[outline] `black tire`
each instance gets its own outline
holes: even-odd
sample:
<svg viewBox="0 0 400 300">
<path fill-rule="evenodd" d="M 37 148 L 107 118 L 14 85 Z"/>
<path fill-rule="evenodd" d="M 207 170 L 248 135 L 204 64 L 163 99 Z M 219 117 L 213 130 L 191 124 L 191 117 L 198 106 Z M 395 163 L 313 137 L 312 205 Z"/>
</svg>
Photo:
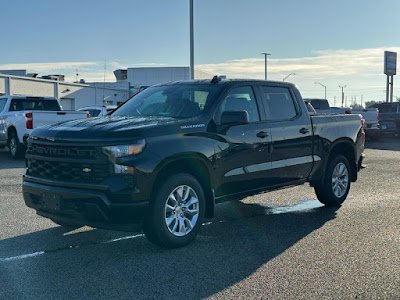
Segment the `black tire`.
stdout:
<svg viewBox="0 0 400 300">
<path fill-rule="evenodd" d="M 20 143 L 17 135 L 16 132 L 11 132 L 10 136 L 8 140 L 8 144 L 9 152 L 10 155 L 13 159 L 20 158 L 24 155 L 25 150 L 24 146 Z"/>
<path fill-rule="evenodd" d="M 346 157 L 340 154 L 333 154 L 328 163 L 323 181 L 314 188 L 318 199 L 320 202 L 328 206 L 340 206 L 347 197 L 350 189 L 351 181 L 351 172 L 350 168 L 349 163 Z"/>
<path fill-rule="evenodd" d="M 175 248 L 182 247 L 190 243 L 197 235 L 201 227 L 205 212 L 205 201 L 203 189 L 197 179 L 190 175 L 181 173 L 172 176 L 162 184 L 151 204 L 149 214 L 143 223 L 143 230 L 147 238 L 153 243 L 166 248 Z M 184 196 L 179 199 L 179 192 Z M 171 221 L 169 225 L 166 223 Z M 177 201 L 174 202 L 175 197 Z"/>
</svg>

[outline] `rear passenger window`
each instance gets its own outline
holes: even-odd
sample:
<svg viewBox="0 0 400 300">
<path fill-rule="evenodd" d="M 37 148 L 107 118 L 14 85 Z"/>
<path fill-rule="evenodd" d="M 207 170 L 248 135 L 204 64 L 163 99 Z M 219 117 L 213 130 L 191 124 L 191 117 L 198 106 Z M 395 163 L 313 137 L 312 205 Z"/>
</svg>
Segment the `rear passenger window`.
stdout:
<svg viewBox="0 0 400 300">
<path fill-rule="evenodd" d="M 296 107 L 295 107 L 293 99 L 290 92 L 288 88 L 262 86 L 261 88 L 263 95 L 263 100 L 264 106 L 266 110 L 267 119 L 273 121 L 278 121 L 289 120 L 293 118 L 297 115 Z"/>
</svg>

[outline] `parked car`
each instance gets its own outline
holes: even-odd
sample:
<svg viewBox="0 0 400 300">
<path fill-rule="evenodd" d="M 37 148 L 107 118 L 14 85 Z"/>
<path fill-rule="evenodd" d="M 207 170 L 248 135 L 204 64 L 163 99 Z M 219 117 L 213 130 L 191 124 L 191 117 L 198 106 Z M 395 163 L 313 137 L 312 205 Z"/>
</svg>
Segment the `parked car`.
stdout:
<svg viewBox="0 0 400 300">
<path fill-rule="evenodd" d="M 141 225 L 149 240 L 164 247 L 178 247 L 186 245 L 193 240 L 200 230 L 204 217 L 213 218 L 215 203 L 243 198 L 255 194 L 309 182 L 314 187 L 318 200 L 327 205 L 341 205 L 348 195 L 351 182 L 356 182 L 362 162 L 365 136 L 360 115 L 310 115 L 297 88 L 289 83 L 248 80 L 223 80 L 215 76 L 212 80 L 184 81 L 149 87 L 125 103 L 107 118 L 97 118 L 42 127 L 35 130 L 28 139 L 27 166 L 23 181 L 23 193 L 26 205 L 36 210 L 37 214 L 48 218 L 61 225 L 89 225 L 93 227 L 132 230 Z"/>
<path fill-rule="evenodd" d="M 374 108 L 379 110 L 379 114 L 380 124 L 382 128 L 386 129 L 386 132 L 391 133 L 400 134 L 400 102 L 393 102 L 389 103 L 377 103 L 371 106 L 370 108 Z"/>
<path fill-rule="evenodd" d="M 116 105 L 104 106 L 99 105 L 95 105 L 93 106 L 88 106 L 78 109 L 78 111 L 87 111 L 90 115 L 90 117 L 97 117 L 104 116 L 109 114 L 117 108 L 117 106 Z"/>
<path fill-rule="evenodd" d="M 25 148 L 24 144 L 31 131 L 39 126 L 61 122 L 85 118 L 87 117 L 87 113 L 83 112 L 67 111 L 62 111 L 58 99 L 51 97 L 17 96 L 13 95 L 10 96 L 0 96 L 0 146 L 8 146 L 11 157 L 16 158 L 21 156 L 25 153 Z"/>
<path fill-rule="evenodd" d="M 316 112 L 316 113 L 323 114 L 350 114 L 351 112 L 350 108 L 331 107 L 327 99 L 311 98 L 305 98 L 304 100 L 309 102 L 314 108 Z"/>
</svg>

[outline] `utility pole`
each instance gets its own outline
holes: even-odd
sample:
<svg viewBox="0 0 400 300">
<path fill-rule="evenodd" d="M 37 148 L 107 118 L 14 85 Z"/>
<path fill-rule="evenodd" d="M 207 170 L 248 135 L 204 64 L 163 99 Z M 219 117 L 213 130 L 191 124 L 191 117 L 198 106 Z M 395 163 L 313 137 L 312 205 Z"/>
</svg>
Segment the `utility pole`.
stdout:
<svg viewBox="0 0 400 300">
<path fill-rule="evenodd" d="M 260 54 L 265 56 L 265 80 L 267 80 L 267 56 L 272 54 L 268 53 L 262 53 Z"/>
<path fill-rule="evenodd" d="M 190 0 L 190 79 L 193 80 L 194 78 L 194 35 L 193 16 L 193 0 Z"/>
<path fill-rule="evenodd" d="M 341 87 L 342 93 L 342 107 L 344 107 L 344 87 L 345 89 L 347 85 L 343 85 L 345 86 L 339 86 L 340 89 Z"/>
</svg>

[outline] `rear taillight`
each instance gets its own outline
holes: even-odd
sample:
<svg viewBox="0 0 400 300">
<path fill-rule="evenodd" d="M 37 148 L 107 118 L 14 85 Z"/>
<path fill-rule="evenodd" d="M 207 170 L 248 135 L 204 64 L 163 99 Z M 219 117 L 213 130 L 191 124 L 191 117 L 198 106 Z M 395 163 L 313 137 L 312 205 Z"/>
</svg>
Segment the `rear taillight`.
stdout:
<svg viewBox="0 0 400 300">
<path fill-rule="evenodd" d="M 364 130 L 365 124 L 365 119 L 361 119 L 361 121 L 362 129 L 361 129 L 363 137 L 362 135 L 362 143 L 364 146 L 365 142 L 365 137 L 366 139 Z"/>
<path fill-rule="evenodd" d="M 90 113 L 87 113 L 87 118 L 90 118 L 91 117 Z"/>
<path fill-rule="evenodd" d="M 26 128 L 29 129 L 33 129 L 33 117 L 32 113 L 25 113 L 26 121 Z"/>
</svg>

